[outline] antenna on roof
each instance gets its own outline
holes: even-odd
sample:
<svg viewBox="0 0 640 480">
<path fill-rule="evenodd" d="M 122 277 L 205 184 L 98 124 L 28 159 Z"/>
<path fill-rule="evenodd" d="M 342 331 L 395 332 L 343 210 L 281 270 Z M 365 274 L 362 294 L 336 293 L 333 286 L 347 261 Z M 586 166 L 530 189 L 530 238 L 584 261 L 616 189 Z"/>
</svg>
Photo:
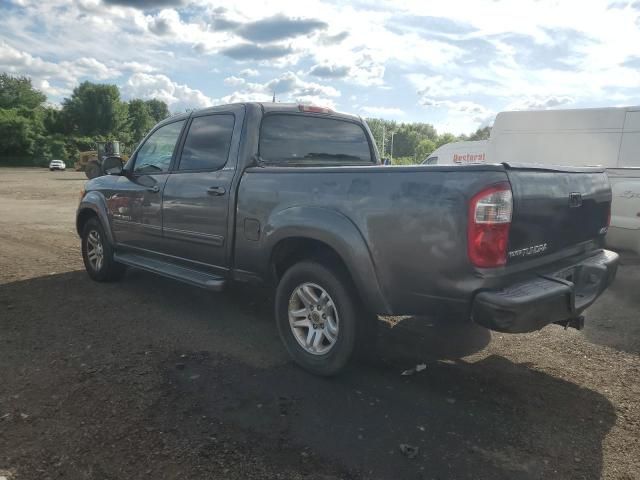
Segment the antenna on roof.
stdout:
<svg viewBox="0 0 640 480">
<path fill-rule="evenodd" d="M 275 103 L 276 101 L 276 97 L 275 90 L 274 88 L 272 102 Z"/>
</svg>

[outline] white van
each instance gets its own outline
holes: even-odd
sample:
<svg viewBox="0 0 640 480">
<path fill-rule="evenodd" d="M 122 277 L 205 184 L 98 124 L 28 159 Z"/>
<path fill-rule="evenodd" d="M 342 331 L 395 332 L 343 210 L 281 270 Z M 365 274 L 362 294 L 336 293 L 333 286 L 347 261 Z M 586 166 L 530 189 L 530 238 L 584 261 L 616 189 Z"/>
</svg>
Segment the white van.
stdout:
<svg viewBox="0 0 640 480">
<path fill-rule="evenodd" d="M 505 162 L 579 166 L 604 166 L 608 171 L 613 194 L 611 225 L 607 237 L 608 245 L 615 248 L 632 250 L 640 254 L 640 107 L 501 112 L 497 116 L 488 142 L 455 142 L 476 153 L 484 153 L 484 162 L 491 163 Z M 423 163 L 456 163 L 452 161 L 441 161 L 449 158 L 440 154 L 438 149 Z M 443 146 L 454 150 L 455 143 Z M 428 162 L 434 156 L 438 157 L 437 161 Z"/>
</svg>

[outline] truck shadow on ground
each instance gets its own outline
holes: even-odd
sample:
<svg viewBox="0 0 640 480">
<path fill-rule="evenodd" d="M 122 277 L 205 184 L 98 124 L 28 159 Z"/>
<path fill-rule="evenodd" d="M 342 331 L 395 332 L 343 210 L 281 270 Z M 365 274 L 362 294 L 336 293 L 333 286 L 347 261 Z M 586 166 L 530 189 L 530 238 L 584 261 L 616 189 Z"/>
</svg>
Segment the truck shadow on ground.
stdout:
<svg viewBox="0 0 640 480">
<path fill-rule="evenodd" d="M 231 425 L 235 448 L 250 448 L 267 455 L 276 451 L 288 452 L 277 461 L 314 470 L 320 465 L 332 465 L 328 470 L 357 478 L 470 478 L 476 479 L 599 478 L 602 472 L 602 441 L 616 420 L 613 406 L 603 395 L 494 354 L 472 363 L 459 358 L 483 349 L 491 339 L 487 330 L 412 316 L 394 328 L 382 327 L 379 338 L 380 354 L 376 360 L 355 362 L 340 376 L 329 379 L 314 377 L 291 365 L 284 355 L 275 331 L 270 302 L 241 289 L 215 295 L 141 272 L 130 272 L 121 283 L 101 285 L 88 281 L 84 272 L 72 272 L 0 285 L 0 328 L 5 336 L 6 368 L 20 370 L 24 352 L 37 351 L 28 361 L 53 377 L 65 374 L 51 365 L 49 357 L 67 355 L 100 371 L 116 358 L 121 362 L 147 350 L 153 353 L 159 384 L 146 390 L 163 392 L 141 415 L 146 426 L 169 432 L 181 441 L 181 448 L 217 456 L 220 425 Z M 401 377 L 402 366 L 407 368 L 425 362 L 426 369 L 413 375 Z M 17 377 L 6 380 L 27 390 L 38 387 Z M 71 377 L 55 380 L 67 390 L 76 379 Z M 79 353 L 74 345 L 92 345 Z M 58 452 L 73 458 L 74 450 Z M 403 443 L 415 448 L 400 450 Z M 60 435 L 74 435 L 62 428 Z M 98 422 L 90 416 L 84 422 Z M 37 435 L 38 423 L 30 435 Z"/>
<path fill-rule="evenodd" d="M 638 291 L 640 284 L 640 256 L 626 253 L 622 257 L 615 281 L 595 304 L 587 310 L 587 319 L 584 332 L 585 338 L 592 343 L 604 345 L 631 353 L 640 354 L 640 322 L 638 322 L 638 312 L 640 312 L 640 299 L 638 295 Z"/>
</svg>

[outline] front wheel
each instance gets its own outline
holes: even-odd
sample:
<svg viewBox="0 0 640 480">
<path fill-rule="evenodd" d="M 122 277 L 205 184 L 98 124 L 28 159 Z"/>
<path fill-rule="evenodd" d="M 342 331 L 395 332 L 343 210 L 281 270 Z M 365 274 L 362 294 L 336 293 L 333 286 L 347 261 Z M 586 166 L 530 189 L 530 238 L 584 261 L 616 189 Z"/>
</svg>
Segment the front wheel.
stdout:
<svg viewBox="0 0 640 480">
<path fill-rule="evenodd" d="M 338 268 L 330 268 L 312 261 L 304 261 L 293 266 L 284 274 L 277 288 L 276 297 L 276 320 L 280 336 L 287 350 L 295 362 L 305 369 L 317 375 L 328 376 L 337 374 L 347 363 L 354 349 L 360 321 L 362 323 L 365 313 L 360 311 L 356 293 L 345 273 Z"/>
<path fill-rule="evenodd" d="M 85 267 L 88 274 L 92 279 L 101 282 L 112 281 L 120 279 L 125 272 L 125 266 L 114 261 L 113 256 L 113 248 L 105 234 L 104 230 L 97 218 L 89 219 L 83 229 L 82 238 L 82 254 Z"/>
</svg>

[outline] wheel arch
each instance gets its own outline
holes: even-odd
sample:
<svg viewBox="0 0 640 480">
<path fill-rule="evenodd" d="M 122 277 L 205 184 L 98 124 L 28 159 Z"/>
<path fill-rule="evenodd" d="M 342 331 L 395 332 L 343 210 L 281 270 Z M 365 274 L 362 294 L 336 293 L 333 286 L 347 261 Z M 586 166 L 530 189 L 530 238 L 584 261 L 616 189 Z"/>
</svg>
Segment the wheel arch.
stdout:
<svg viewBox="0 0 640 480">
<path fill-rule="evenodd" d="M 109 242 L 113 245 L 115 244 L 113 235 L 108 218 L 106 204 L 104 197 L 96 192 L 89 192 L 83 198 L 78 208 L 76 215 L 76 231 L 80 237 L 87 221 L 91 218 L 97 218 L 101 224 L 107 237 Z"/>
<path fill-rule="evenodd" d="M 380 287 L 374 263 L 364 238 L 354 223 L 342 214 L 336 211 L 319 207 L 291 207 L 273 216 L 265 229 L 265 249 L 268 253 L 268 264 L 267 269 L 270 279 L 277 283 L 287 268 L 299 261 L 308 259 L 332 262 L 343 268 L 355 287 L 361 299 L 376 313 L 384 314 L 391 311 Z"/>
</svg>

